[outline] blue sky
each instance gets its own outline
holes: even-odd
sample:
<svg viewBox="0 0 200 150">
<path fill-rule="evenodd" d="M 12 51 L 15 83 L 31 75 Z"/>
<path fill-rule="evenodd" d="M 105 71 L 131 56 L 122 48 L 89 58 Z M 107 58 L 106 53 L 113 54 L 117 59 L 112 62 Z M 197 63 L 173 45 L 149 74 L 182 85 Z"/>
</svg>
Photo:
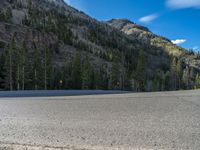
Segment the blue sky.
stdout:
<svg viewBox="0 0 200 150">
<path fill-rule="evenodd" d="M 94 18 L 98 20 L 103 21 L 109 20 L 115 18 L 126 18 L 134 22 L 148 27 L 152 31 L 157 34 L 168 38 L 177 44 L 183 47 L 198 50 L 200 49 L 200 0 L 64 0 L 69 4 L 74 7 L 84 12 Z"/>
</svg>

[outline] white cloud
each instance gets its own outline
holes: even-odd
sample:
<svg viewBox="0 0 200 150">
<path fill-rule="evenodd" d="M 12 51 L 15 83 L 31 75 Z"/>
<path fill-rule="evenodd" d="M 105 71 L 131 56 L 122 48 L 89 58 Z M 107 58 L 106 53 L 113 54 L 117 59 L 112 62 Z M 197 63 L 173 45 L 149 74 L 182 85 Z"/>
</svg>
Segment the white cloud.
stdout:
<svg viewBox="0 0 200 150">
<path fill-rule="evenodd" d="M 145 16 L 140 18 L 139 21 L 143 23 L 147 24 L 151 22 L 157 18 L 158 18 L 158 15 L 156 14 L 150 14 L 152 15 Z"/>
<path fill-rule="evenodd" d="M 197 46 L 193 47 L 193 50 L 199 50 L 199 48 L 200 47 Z"/>
<path fill-rule="evenodd" d="M 200 8 L 200 0 L 167 0 L 166 3 L 167 6 L 174 9 L 178 9 L 189 8 Z"/>
<path fill-rule="evenodd" d="M 170 41 L 174 44 L 179 45 L 180 45 L 186 42 L 188 40 L 184 39 L 178 39 Z"/>
</svg>

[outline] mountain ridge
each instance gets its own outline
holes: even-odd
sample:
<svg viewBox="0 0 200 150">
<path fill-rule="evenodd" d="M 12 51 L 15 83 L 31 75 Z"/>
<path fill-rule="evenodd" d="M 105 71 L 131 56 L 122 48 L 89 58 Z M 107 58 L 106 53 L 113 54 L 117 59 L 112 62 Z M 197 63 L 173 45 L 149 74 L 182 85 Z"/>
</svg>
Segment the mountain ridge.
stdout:
<svg viewBox="0 0 200 150">
<path fill-rule="evenodd" d="M 136 28 L 141 29 L 141 30 L 150 32 L 150 30 L 146 27 L 139 25 L 135 23 L 130 20 L 123 18 L 125 19 L 119 19 L 121 18 L 117 19 L 112 19 L 106 22 L 108 23 L 108 24 L 120 30 L 123 30 L 124 27 L 129 26 L 130 28 L 133 27 L 131 28 Z"/>
</svg>

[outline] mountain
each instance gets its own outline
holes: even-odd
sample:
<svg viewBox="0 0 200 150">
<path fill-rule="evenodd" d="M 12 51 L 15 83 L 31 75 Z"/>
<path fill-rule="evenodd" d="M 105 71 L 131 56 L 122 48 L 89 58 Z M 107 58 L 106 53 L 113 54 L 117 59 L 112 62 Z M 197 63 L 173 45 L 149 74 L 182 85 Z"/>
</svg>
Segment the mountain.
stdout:
<svg viewBox="0 0 200 150">
<path fill-rule="evenodd" d="M 0 89 L 7 90 L 53 89 L 118 89 L 140 91 L 155 91 L 166 90 L 189 89 L 199 86 L 200 58 L 198 54 L 175 45 L 168 39 L 154 34 L 147 28 L 136 24 L 126 19 L 115 19 L 105 22 L 98 21 L 68 5 L 62 0 L 1 0 L 0 7 Z"/>
<path fill-rule="evenodd" d="M 194 54 L 195 53 L 190 50 L 187 50 L 183 48 L 173 44 L 170 40 L 164 37 L 159 36 L 153 33 L 147 28 L 136 24 L 128 20 L 124 19 L 114 19 L 110 21 L 108 21 L 108 24 L 121 31 L 128 35 L 133 39 L 136 39 L 147 45 L 151 47 L 152 45 L 154 52 L 160 49 L 162 54 L 162 52 L 164 52 L 169 56 L 175 57 L 182 60 L 185 65 L 188 65 L 188 67 L 194 67 L 195 70 L 199 70 L 199 59 L 197 58 L 198 56 Z"/>
</svg>

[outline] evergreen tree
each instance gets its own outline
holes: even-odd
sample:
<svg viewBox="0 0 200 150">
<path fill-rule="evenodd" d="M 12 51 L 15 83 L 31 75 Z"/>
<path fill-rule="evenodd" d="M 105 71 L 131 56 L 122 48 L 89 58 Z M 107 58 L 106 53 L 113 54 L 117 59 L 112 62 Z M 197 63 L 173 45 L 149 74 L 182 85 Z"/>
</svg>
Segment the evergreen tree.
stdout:
<svg viewBox="0 0 200 150">
<path fill-rule="evenodd" d="M 46 46 L 44 49 L 44 53 L 43 66 L 44 70 L 43 68 L 44 72 L 44 89 L 47 90 L 48 82 L 47 84 L 48 80 L 47 82 L 49 74 L 47 73 L 51 73 L 49 71 L 50 65 L 51 67 L 50 58 L 51 57 L 50 54 L 49 50 Z"/>
<path fill-rule="evenodd" d="M 170 83 L 171 79 L 171 75 L 170 71 L 167 71 L 165 74 L 165 90 L 170 90 L 171 88 L 171 84 Z"/>
<path fill-rule="evenodd" d="M 154 74 L 153 87 L 154 91 L 162 91 L 163 87 L 163 79 L 164 81 L 163 76 L 163 72 L 160 70 L 156 70 Z"/>
<path fill-rule="evenodd" d="M 67 62 L 66 66 L 65 64 L 63 71 L 64 69 L 64 80 L 63 78 L 64 82 L 63 84 L 65 89 L 69 89 L 73 88 L 72 81 L 72 63 L 71 62 Z"/>
<path fill-rule="evenodd" d="M 178 82 L 178 89 L 182 88 L 181 87 L 182 79 L 183 74 L 182 61 L 179 59 L 176 66 L 176 70 Z"/>
<path fill-rule="evenodd" d="M 46 66 L 45 73 L 45 77 L 46 75 L 45 80 L 45 87 L 46 91 L 50 86 L 50 82 L 52 81 L 50 81 L 53 75 L 53 68 L 52 57 L 52 53 L 51 48 L 50 50 L 47 46 L 45 49 L 45 68 Z"/>
<path fill-rule="evenodd" d="M 6 71 L 5 84 L 7 90 L 8 88 L 11 92 L 14 88 L 14 57 L 15 59 L 14 52 L 16 48 L 15 37 L 14 35 L 11 42 L 7 47 L 6 50 L 5 69 Z"/>
<path fill-rule="evenodd" d="M 122 67 L 120 73 L 120 89 L 123 90 L 125 88 L 126 80 L 127 79 L 126 76 L 125 60 L 124 51 L 122 51 L 121 54 L 121 61 Z"/>
<path fill-rule="evenodd" d="M 25 84 L 26 86 L 28 76 L 27 75 L 28 69 L 28 65 L 27 67 L 28 63 L 28 57 L 27 59 L 28 55 L 27 56 L 28 51 L 27 46 L 25 41 L 23 41 L 21 49 L 21 78 L 22 90 L 25 90 Z"/>
<path fill-rule="evenodd" d="M 188 88 L 189 90 L 189 77 L 190 71 L 188 66 L 187 65 L 185 70 L 184 68 L 183 75 L 182 79 L 184 84 L 187 90 Z"/>
<path fill-rule="evenodd" d="M 20 80 L 21 82 L 21 75 L 20 77 L 21 73 L 22 69 L 21 71 L 22 67 L 22 60 L 21 49 L 15 49 L 14 54 L 15 58 L 14 56 L 15 59 L 14 60 L 15 72 L 14 70 L 15 74 L 16 84 L 16 89 L 19 90 L 20 90 L 20 84 L 21 86 Z"/>
<path fill-rule="evenodd" d="M 94 79 L 95 83 L 95 87 L 93 88 L 97 89 L 101 89 L 106 90 L 110 87 L 108 87 L 109 83 L 109 80 L 107 71 L 105 67 L 103 65 L 100 69 L 95 71 L 95 78 Z"/>
<path fill-rule="evenodd" d="M 40 50 L 36 48 L 34 51 L 33 66 L 33 80 L 32 78 L 34 87 L 35 90 L 41 89 L 41 84 L 43 80 L 42 75 L 43 75 L 42 72 L 42 63 L 41 52 Z"/>
<path fill-rule="evenodd" d="M 116 59 L 116 57 L 113 63 L 112 62 L 111 75 L 111 89 L 119 89 L 120 87 L 120 73 L 119 69 L 120 67 L 119 63 Z"/>
<path fill-rule="evenodd" d="M 6 62 L 5 58 L 5 54 L 1 54 L 3 55 L 0 55 L 0 90 L 5 90 L 5 77 L 6 73 L 5 66 L 5 60 Z"/>
<path fill-rule="evenodd" d="M 195 72 L 193 67 L 190 67 L 189 72 L 189 89 L 194 89 L 195 85 L 195 76 L 196 78 Z"/>
<path fill-rule="evenodd" d="M 170 68 L 171 78 L 171 88 L 172 90 L 176 90 L 177 88 L 177 65 L 176 58 L 173 58 L 171 64 Z"/>
<path fill-rule="evenodd" d="M 77 54 L 73 61 L 72 70 L 72 81 L 73 87 L 71 88 L 77 89 L 81 89 L 82 85 L 81 72 L 81 61 L 80 56 L 81 55 Z"/>
<path fill-rule="evenodd" d="M 198 72 L 195 79 L 196 84 L 196 88 L 200 88 L 200 76 Z"/>
<path fill-rule="evenodd" d="M 4 15 L 4 20 L 7 22 L 11 22 L 12 14 L 12 9 L 9 7 L 5 10 Z"/>
<path fill-rule="evenodd" d="M 93 83 L 94 81 L 93 85 L 93 89 L 102 89 L 101 85 L 102 79 L 101 81 L 102 77 L 100 71 L 101 70 L 95 70 L 97 71 L 93 72 L 94 79 Z"/>
<path fill-rule="evenodd" d="M 93 82 L 93 77 L 92 79 L 93 74 L 92 65 L 91 67 L 90 61 L 88 56 L 87 56 L 84 62 L 82 70 L 82 89 L 91 89 Z"/>
<path fill-rule="evenodd" d="M 136 85 L 136 71 L 134 70 L 133 69 L 130 76 L 130 80 L 131 90 L 136 91 L 137 90 Z"/>
<path fill-rule="evenodd" d="M 146 60 L 143 50 L 141 50 L 139 54 L 139 56 L 136 70 L 136 74 L 135 79 L 137 83 L 137 90 L 142 91 L 146 90 L 145 89 L 146 81 Z"/>
</svg>

